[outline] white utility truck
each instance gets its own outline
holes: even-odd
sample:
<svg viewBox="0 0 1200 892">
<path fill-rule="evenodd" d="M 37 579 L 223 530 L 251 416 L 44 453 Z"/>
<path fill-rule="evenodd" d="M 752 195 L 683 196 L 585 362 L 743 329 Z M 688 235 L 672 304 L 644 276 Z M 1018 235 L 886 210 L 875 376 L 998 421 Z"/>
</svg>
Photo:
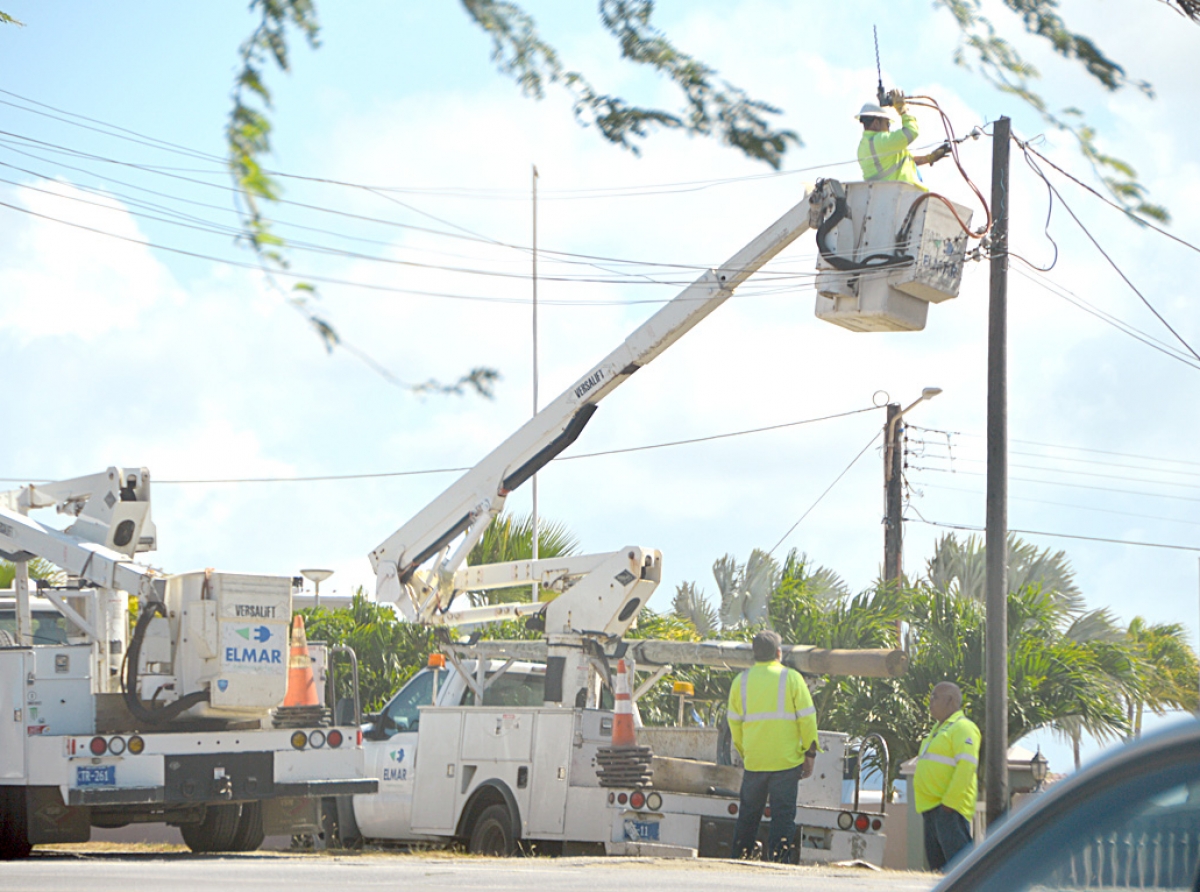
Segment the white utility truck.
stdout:
<svg viewBox="0 0 1200 892">
<path fill-rule="evenodd" d="M 638 694 L 676 665 L 699 663 L 736 668 L 753 662 L 747 647 L 622 640 L 661 579 L 661 555 L 656 549 L 634 546 L 599 554 L 466 567 L 466 557 L 504 505 L 508 495 L 574 442 L 604 397 L 653 360 L 732 295 L 735 289 L 809 228 L 818 230 L 818 316 L 856 330 L 919 330 L 926 317 L 915 305 L 954 297 L 961 278 L 969 212 L 906 183 L 839 183 L 826 179 L 724 265 L 706 273 L 634 331 L 625 341 L 371 552 L 379 602 L 393 602 L 407 620 L 445 629 L 443 652 L 453 670 L 424 671 L 392 699 L 367 734 L 370 766 L 381 792 L 353 800 L 353 816 L 365 837 L 401 841 L 461 839 L 478 851 L 509 852 L 518 841 L 601 846 L 611 853 L 659 845 L 685 846 L 710 854 L 727 854 L 740 770 L 715 764 L 715 747 L 679 746 L 659 734 L 659 752 L 610 753 L 612 670 L 625 654 L 652 673 Z M 843 812 L 840 799 L 844 737 L 826 734 L 827 751 L 798 809 L 800 854 L 808 860 L 882 859 L 882 817 Z M 788 657 L 802 672 L 895 676 L 905 668 L 901 651 L 833 652 L 794 647 Z M 520 617 L 544 635 L 540 641 L 457 642 L 448 629 Z M 542 596 L 529 602 L 457 608 L 461 594 L 536 584 Z M 629 761 L 623 773 L 596 769 L 611 757 Z M 692 765 L 667 765 L 676 750 L 692 752 Z M 623 777 L 637 780 L 627 790 L 614 787 Z M 341 823 L 350 826 L 344 801 Z"/>
<path fill-rule="evenodd" d="M 156 531 L 150 516 L 149 471 L 113 467 L 100 474 L 0 493 L 0 557 L 17 562 L 10 621 L 0 626 L 0 859 L 24 858 L 34 844 L 88 841 L 91 828 L 157 821 L 178 826 L 193 852 L 251 851 L 269 834 L 320 833 L 321 797 L 373 792 L 378 783 L 365 774 L 361 734 L 353 714 L 337 727 L 321 706 L 283 707 L 289 674 L 289 628 L 292 617 L 293 578 L 204 571 L 167 576 L 132 559 L 156 547 Z M 27 563 L 36 556 L 63 570 L 65 585 L 38 585 L 38 598 L 31 599 Z M 30 511 L 51 507 L 74 519 L 64 531 L 29 518 Z M 46 616 L 48 602 L 64 620 L 57 625 Z"/>
</svg>

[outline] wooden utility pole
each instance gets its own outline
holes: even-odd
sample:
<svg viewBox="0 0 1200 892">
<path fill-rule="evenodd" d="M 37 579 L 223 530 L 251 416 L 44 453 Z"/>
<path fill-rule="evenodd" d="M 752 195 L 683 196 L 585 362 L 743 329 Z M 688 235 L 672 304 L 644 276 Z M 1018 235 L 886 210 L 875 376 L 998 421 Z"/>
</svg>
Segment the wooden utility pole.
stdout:
<svg viewBox="0 0 1200 892">
<path fill-rule="evenodd" d="M 1007 300 L 1010 118 L 1001 117 L 994 125 L 993 138 L 992 191 L 991 199 L 992 225 L 989 248 L 990 262 L 986 467 L 986 624 L 985 651 L 986 689 L 984 747 L 985 760 L 986 818 L 989 827 L 1010 808 L 1007 762 L 1008 714 L 1007 626 Z"/>
<path fill-rule="evenodd" d="M 886 409 L 884 462 L 885 466 L 885 530 L 883 575 L 885 583 L 897 586 L 901 585 L 902 569 L 903 518 L 902 462 L 901 407 L 900 403 L 888 403 Z M 902 621 L 896 620 L 897 647 L 902 647 Z"/>
</svg>

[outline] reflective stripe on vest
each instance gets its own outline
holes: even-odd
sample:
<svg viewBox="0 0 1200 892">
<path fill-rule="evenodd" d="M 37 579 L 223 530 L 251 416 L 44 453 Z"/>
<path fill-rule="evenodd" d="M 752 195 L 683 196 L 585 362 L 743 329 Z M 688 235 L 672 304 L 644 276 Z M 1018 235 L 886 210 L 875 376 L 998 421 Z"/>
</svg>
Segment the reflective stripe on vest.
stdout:
<svg viewBox="0 0 1200 892">
<path fill-rule="evenodd" d="M 815 707 L 811 707 L 797 711 L 786 710 L 789 671 L 788 667 L 782 667 L 777 697 L 777 708 L 775 712 L 753 713 L 748 713 L 748 678 L 749 670 L 742 671 L 740 680 L 741 712 L 737 717 L 743 722 L 759 721 L 780 719 L 797 720 L 816 713 Z"/>
<path fill-rule="evenodd" d="M 928 761 L 953 767 L 956 765 L 956 760 L 951 757 L 934 754 L 924 753 L 919 756 L 919 761 Z"/>
<path fill-rule="evenodd" d="M 877 172 L 877 173 L 867 177 L 867 181 L 875 181 L 884 180 L 891 175 L 899 170 L 903 164 L 905 159 L 902 153 L 897 162 L 883 170 L 882 164 L 876 151 L 875 144 L 876 134 L 871 133 L 867 136 L 870 153 Z"/>
</svg>

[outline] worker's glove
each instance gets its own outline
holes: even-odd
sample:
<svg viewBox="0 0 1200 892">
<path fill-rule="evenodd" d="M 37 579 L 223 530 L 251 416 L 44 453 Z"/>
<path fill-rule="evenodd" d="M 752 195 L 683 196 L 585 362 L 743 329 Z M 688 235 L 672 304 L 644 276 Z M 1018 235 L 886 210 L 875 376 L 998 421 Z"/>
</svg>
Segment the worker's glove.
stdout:
<svg viewBox="0 0 1200 892">
<path fill-rule="evenodd" d="M 905 97 L 902 91 L 898 89 L 894 89 L 888 92 L 887 97 L 888 102 L 899 114 L 904 114 L 907 109 Z"/>
<path fill-rule="evenodd" d="M 951 147 L 949 143 L 944 143 L 932 152 L 929 156 L 929 163 L 931 164 L 937 162 L 951 153 Z"/>
</svg>

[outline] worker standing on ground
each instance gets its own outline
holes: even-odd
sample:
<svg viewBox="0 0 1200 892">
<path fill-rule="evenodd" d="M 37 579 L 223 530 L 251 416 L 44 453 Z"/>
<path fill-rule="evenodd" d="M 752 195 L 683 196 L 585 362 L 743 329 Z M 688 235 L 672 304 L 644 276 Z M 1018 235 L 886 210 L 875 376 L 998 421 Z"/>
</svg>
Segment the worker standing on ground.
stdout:
<svg viewBox="0 0 1200 892">
<path fill-rule="evenodd" d="M 925 853 L 930 869 L 940 871 L 971 843 L 970 822 L 974 814 L 977 796 L 977 775 L 981 736 L 979 729 L 962 711 L 962 692 L 956 684 L 942 681 L 932 689 L 929 711 L 936 724 L 921 744 L 914 779 L 915 805 L 923 820 Z"/>
<path fill-rule="evenodd" d="M 895 89 L 888 94 L 891 104 L 901 116 L 901 129 L 890 131 L 890 119 L 883 108 L 873 103 L 865 103 L 857 116 L 864 129 L 858 149 L 858 158 L 865 181 L 902 181 L 925 189 L 916 166 L 931 164 L 948 154 L 949 148 L 943 145 L 928 155 L 914 157 L 908 149 L 919 134 L 919 127 L 915 116 L 909 113 L 904 94 Z"/>
<path fill-rule="evenodd" d="M 763 811 L 769 800 L 771 811 L 768 856 L 772 861 L 787 862 L 791 860 L 795 827 L 795 816 L 799 781 L 811 775 L 818 746 L 816 713 L 808 687 L 800 673 L 783 665 L 781 636 L 772 631 L 759 631 L 752 640 L 755 665 L 735 678 L 729 694 L 728 719 L 734 745 L 744 762 L 744 771 L 731 857 L 746 858 L 754 847 Z"/>
</svg>

